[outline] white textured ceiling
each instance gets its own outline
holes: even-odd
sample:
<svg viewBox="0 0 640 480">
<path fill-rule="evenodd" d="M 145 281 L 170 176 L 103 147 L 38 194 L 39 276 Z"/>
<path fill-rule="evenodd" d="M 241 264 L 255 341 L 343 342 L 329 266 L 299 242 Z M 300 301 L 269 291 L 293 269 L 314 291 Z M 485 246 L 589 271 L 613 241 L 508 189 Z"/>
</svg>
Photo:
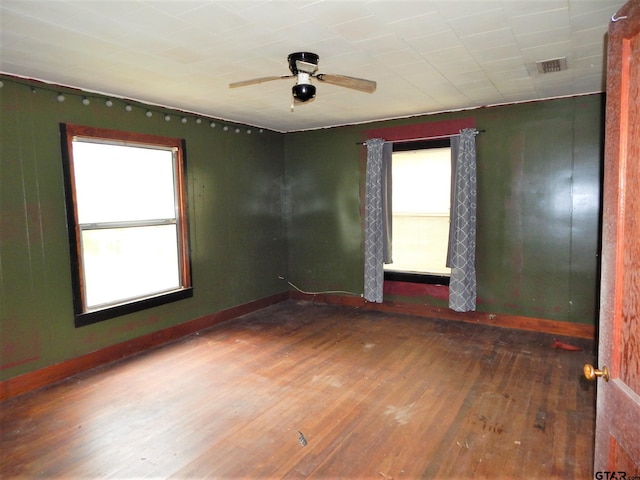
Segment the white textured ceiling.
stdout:
<svg viewBox="0 0 640 480">
<path fill-rule="evenodd" d="M 379 0 L 363 1 L 273 0 L 231 1 L 209 0 L 0 0 L 0 71 L 6 73 L 142 101 L 283 132 L 303 130 L 450 110 L 604 91 L 605 38 L 608 22 L 625 0 L 451 0 L 429 1 Z M 286 56 L 295 51 L 310 51 L 320 55 L 319 72 L 359 77 L 377 81 L 377 92 L 370 94 L 317 82 L 317 99 L 290 111 L 292 78 L 229 90 L 227 84 L 256 77 L 289 74 Z M 569 70 L 542 75 L 537 72 L 535 61 L 566 56 Z"/>
</svg>

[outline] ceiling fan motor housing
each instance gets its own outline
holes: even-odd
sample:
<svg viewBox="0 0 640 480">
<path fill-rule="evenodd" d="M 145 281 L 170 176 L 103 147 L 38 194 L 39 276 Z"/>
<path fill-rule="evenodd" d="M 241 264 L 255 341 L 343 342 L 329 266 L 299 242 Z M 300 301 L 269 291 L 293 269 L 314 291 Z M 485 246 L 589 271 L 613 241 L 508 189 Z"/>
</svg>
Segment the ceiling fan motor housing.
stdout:
<svg viewBox="0 0 640 480">
<path fill-rule="evenodd" d="M 307 52 L 295 52 L 288 55 L 289 70 L 296 76 L 299 72 L 297 65 L 297 62 L 300 61 L 313 64 L 318 66 L 319 56 L 318 54 Z"/>
</svg>

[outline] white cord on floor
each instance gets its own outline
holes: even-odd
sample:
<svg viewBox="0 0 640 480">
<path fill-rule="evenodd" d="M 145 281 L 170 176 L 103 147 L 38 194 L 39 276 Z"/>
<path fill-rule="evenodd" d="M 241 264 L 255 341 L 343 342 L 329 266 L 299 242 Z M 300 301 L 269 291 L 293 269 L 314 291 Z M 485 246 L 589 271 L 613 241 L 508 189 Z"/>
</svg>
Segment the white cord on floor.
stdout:
<svg viewBox="0 0 640 480">
<path fill-rule="evenodd" d="M 361 297 L 364 295 L 362 294 L 347 291 L 337 290 L 318 291 L 314 292 L 306 291 L 300 288 L 294 284 L 284 277 L 278 275 L 278 278 L 286 281 L 288 285 L 289 285 L 301 293 L 309 295 L 328 294 L 344 294 Z"/>
</svg>

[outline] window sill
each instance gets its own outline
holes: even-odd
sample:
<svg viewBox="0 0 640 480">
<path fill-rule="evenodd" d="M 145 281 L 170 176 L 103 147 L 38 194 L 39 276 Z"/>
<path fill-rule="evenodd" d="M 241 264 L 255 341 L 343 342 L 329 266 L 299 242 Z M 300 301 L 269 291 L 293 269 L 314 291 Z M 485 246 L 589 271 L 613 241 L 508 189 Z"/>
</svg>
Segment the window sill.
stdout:
<svg viewBox="0 0 640 480">
<path fill-rule="evenodd" d="M 384 281 L 391 281 L 413 283 L 417 283 L 439 285 L 450 285 L 450 277 L 445 275 L 424 274 L 396 271 L 384 271 Z"/>
<path fill-rule="evenodd" d="M 163 294 L 105 308 L 88 312 L 76 313 L 74 319 L 76 327 L 80 327 L 117 317 L 180 300 L 193 297 L 193 286 Z"/>
</svg>

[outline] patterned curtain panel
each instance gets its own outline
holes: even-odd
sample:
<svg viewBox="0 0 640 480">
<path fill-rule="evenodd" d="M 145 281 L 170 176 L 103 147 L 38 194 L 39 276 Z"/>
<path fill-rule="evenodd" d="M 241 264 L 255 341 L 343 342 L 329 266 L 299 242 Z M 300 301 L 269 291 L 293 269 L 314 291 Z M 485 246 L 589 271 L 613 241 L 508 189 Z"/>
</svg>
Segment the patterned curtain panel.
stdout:
<svg viewBox="0 0 640 480">
<path fill-rule="evenodd" d="M 449 306 L 452 310 L 462 312 L 476 310 L 476 272 L 475 267 L 476 233 L 476 153 L 475 136 L 478 132 L 474 129 L 462 129 L 458 138 L 452 137 L 452 187 L 451 222 L 447 266 L 451 268 Z"/>
<path fill-rule="evenodd" d="M 383 290 L 384 274 L 383 267 L 385 242 L 383 232 L 383 192 L 382 183 L 383 155 L 384 140 L 376 138 L 366 141 L 367 155 L 365 192 L 364 272 L 364 299 L 371 302 L 382 303 L 383 299 Z"/>
</svg>

